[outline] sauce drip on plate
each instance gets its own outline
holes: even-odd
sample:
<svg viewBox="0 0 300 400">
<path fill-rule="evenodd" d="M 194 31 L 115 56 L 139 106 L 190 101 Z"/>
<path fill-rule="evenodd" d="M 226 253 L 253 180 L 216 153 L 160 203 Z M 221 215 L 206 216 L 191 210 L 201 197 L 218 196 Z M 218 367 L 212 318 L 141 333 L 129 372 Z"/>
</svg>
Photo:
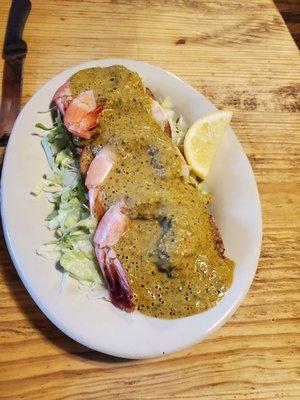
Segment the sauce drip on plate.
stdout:
<svg viewBox="0 0 300 400">
<path fill-rule="evenodd" d="M 80 71 L 71 78 L 71 95 L 76 96 L 82 91 L 92 89 L 96 94 L 98 103 L 104 102 L 105 110 L 100 117 L 91 147 L 95 155 L 105 144 L 109 144 L 117 154 L 117 158 L 102 187 L 105 207 L 108 208 L 121 199 L 125 199 L 126 213 L 130 219 L 129 228 L 113 248 L 126 273 L 133 292 L 133 301 L 142 313 L 159 318 L 177 318 L 189 316 L 206 310 L 215 305 L 231 285 L 234 267 L 233 261 L 223 256 L 217 250 L 208 211 L 206 207 L 206 198 L 200 194 L 197 188 L 182 176 L 183 158 L 176 146 L 154 119 L 151 112 L 153 100 L 147 93 L 139 75 L 121 66 L 113 66 L 105 68 L 94 68 Z"/>
</svg>

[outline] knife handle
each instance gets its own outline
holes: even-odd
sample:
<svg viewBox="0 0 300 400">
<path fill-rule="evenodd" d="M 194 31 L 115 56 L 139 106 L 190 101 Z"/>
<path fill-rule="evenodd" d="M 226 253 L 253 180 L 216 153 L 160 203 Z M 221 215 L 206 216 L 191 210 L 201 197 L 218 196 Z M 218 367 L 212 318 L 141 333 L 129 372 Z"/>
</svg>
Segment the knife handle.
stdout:
<svg viewBox="0 0 300 400">
<path fill-rule="evenodd" d="M 31 9 L 31 4 L 30 0 L 12 0 L 12 2 L 8 18 L 7 26 L 2 55 L 5 61 L 4 65 L 2 87 L 2 97 L 0 111 L 0 164 L 1 166 L 3 155 L 3 150 L 7 143 L 10 132 L 17 117 L 20 111 L 22 94 L 23 61 L 27 52 L 27 47 L 26 42 L 22 40 L 23 31 L 28 16 Z"/>
<path fill-rule="evenodd" d="M 20 111 L 22 94 L 22 83 L 19 81 L 22 80 L 23 62 L 23 58 L 16 58 L 15 60 L 9 61 L 5 61 L 4 66 L 2 88 L 2 97 L 0 115 L 0 168 L 2 166 L 5 148 L 6 144 L 7 144 L 12 127 Z"/>
<path fill-rule="evenodd" d="M 23 31 L 28 16 L 31 9 L 31 4 L 30 0 L 12 0 L 12 2 L 8 18 L 6 33 L 4 43 L 3 54 L 3 58 L 6 59 L 11 55 L 17 54 L 20 56 L 25 55 L 27 51 L 27 47 L 26 42 L 22 40 Z"/>
<path fill-rule="evenodd" d="M 2 96 L 0 116 L 0 145 L 6 145 L 5 141 L 10 133 L 13 125 L 20 111 L 22 95 L 22 88 L 23 66 L 23 58 L 14 58 L 16 59 L 6 60 L 4 64 L 3 76 L 2 89 Z"/>
</svg>

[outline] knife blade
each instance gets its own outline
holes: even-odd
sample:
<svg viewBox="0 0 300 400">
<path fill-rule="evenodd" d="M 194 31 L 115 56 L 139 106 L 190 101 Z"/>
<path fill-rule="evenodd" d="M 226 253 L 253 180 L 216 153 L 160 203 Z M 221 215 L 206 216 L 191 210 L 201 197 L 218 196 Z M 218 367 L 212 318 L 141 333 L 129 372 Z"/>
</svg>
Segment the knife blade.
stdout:
<svg viewBox="0 0 300 400">
<path fill-rule="evenodd" d="M 2 92 L 0 112 L 0 150 L 0 166 L 1 164 L 1 152 L 3 157 L 5 147 L 8 141 L 9 136 L 14 123 L 20 111 L 22 95 L 22 87 L 23 65 L 27 52 L 27 43 L 22 39 L 24 27 L 31 8 L 31 4 L 30 0 L 13 0 L 11 6 L 8 19 L 4 43 L 2 55 L 4 62 L 2 85 Z"/>
</svg>

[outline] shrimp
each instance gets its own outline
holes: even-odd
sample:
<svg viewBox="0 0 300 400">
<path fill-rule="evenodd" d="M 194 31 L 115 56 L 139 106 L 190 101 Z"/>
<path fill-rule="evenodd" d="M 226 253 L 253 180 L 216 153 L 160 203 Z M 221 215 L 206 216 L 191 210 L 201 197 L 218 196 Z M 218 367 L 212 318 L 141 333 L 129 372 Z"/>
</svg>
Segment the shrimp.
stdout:
<svg viewBox="0 0 300 400">
<path fill-rule="evenodd" d="M 55 93 L 53 98 L 59 110 L 64 117 L 63 120 L 66 127 L 72 134 L 86 139 L 90 139 L 92 134 L 90 130 L 94 128 L 97 124 L 99 114 L 103 111 L 104 104 L 97 105 L 94 91 L 88 90 L 80 93 L 77 97 L 73 98 L 71 92 L 70 81 L 66 81 Z"/>
<path fill-rule="evenodd" d="M 89 206 L 91 216 L 95 216 L 99 219 L 102 217 L 105 212 L 106 208 L 105 210 L 103 195 L 102 191 L 98 188 L 93 188 L 93 187 L 88 190 Z"/>
<path fill-rule="evenodd" d="M 92 187 L 96 187 L 100 185 L 105 180 L 113 165 L 116 159 L 116 155 L 110 145 L 104 145 L 96 156 L 92 161 L 87 172 L 87 175 L 85 180 L 85 184 L 88 188 Z"/>
<path fill-rule="evenodd" d="M 69 131 L 75 135 L 86 139 L 90 139 L 92 135 L 90 131 L 92 129 L 97 125 L 98 119 L 99 114 L 103 111 L 104 106 L 105 105 L 101 104 L 97 106 L 94 92 L 90 90 L 82 92 L 75 98 L 71 102 L 65 112 L 64 119 L 64 123 L 66 127 Z"/>
<path fill-rule="evenodd" d="M 98 226 L 93 239 L 97 259 L 103 275 L 106 279 L 111 301 L 117 307 L 125 311 L 130 312 L 134 310 L 135 306 L 132 300 L 133 295 L 125 272 L 115 252 L 112 248 L 127 230 L 128 222 L 128 218 L 124 212 L 124 204 L 122 200 L 108 209 L 102 218 Z"/>
<path fill-rule="evenodd" d="M 133 311 L 134 305 L 132 302 L 132 293 L 125 272 L 112 247 L 126 231 L 128 223 L 128 218 L 124 212 L 124 203 L 122 201 L 112 206 L 105 212 L 105 208 L 103 200 L 103 194 L 101 190 L 101 186 L 109 173 L 116 159 L 116 155 L 111 146 L 105 145 L 92 161 L 86 174 L 85 184 L 89 191 L 89 197 L 90 211 L 92 215 L 96 215 L 100 220 L 93 239 L 96 256 L 102 273 L 106 280 L 112 303 L 119 308 L 129 312 Z"/>
<path fill-rule="evenodd" d="M 73 99 L 71 92 L 70 83 L 70 81 L 66 81 L 63 85 L 58 88 L 53 97 L 53 100 L 56 104 L 61 114 L 64 115 L 65 112 L 69 105 Z"/>
<path fill-rule="evenodd" d="M 132 301 L 132 293 L 125 272 L 112 247 L 126 231 L 128 223 L 128 218 L 124 212 L 124 201 L 121 201 L 112 206 L 106 211 L 103 200 L 103 195 L 101 187 L 116 160 L 116 155 L 111 146 L 105 145 L 92 161 L 86 174 L 85 184 L 89 191 L 89 201 L 91 214 L 97 216 L 100 220 L 93 239 L 96 256 L 103 275 L 106 279 L 112 303 L 116 306 L 126 311 L 131 312 L 134 308 Z"/>
<path fill-rule="evenodd" d="M 90 211 L 92 215 L 96 215 L 100 219 L 105 212 L 105 208 L 103 202 L 103 196 L 101 190 L 101 185 L 105 180 L 111 169 L 113 165 L 116 160 L 116 155 L 110 145 L 104 145 L 96 156 L 92 161 L 90 165 L 86 175 L 85 184 L 89 191 L 89 199 Z"/>
<path fill-rule="evenodd" d="M 103 111 L 104 106 L 102 103 L 97 107 L 94 91 L 92 90 L 87 90 L 81 93 L 75 98 L 72 97 L 70 82 L 68 79 L 55 93 L 53 99 L 62 115 L 64 115 L 64 123 L 67 129 L 76 136 L 78 136 L 86 139 L 90 139 L 92 135 L 90 131 L 92 129 L 96 126 L 99 114 Z M 157 101 L 153 99 L 152 108 L 152 116 L 161 127 L 164 132 L 169 136 L 171 132 L 169 121 L 174 117 L 174 112 L 170 110 L 165 110 Z"/>
<path fill-rule="evenodd" d="M 162 130 L 169 136 L 171 136 L 171 133 L 170 120 L 172 120 L 174 116 L 174 111 L 165 109 L 155 100 L 153 100 L 152 107 L 151 112 L 152 110 L 152 115 L 156 122 L 160 125 Z"/>
</svg>

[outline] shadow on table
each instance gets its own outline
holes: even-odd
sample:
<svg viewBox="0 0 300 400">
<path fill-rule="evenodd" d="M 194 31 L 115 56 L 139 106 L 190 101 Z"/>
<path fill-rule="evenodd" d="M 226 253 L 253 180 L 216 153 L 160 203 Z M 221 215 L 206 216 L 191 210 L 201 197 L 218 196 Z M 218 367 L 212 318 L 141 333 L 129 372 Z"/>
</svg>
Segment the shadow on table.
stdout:
<svg viewBox="0 0 300 400">
<path fill-rule="evenodd" d="M 0 252 L 2 264 L 2 271 L 3 279 L 18 307 L 26 317 L 32 328 L 39 330 L 45 338 L 64 351 L 87 360 L 111 363 L 124 363 L 132 360 L 120 358 L 104 354 L 90 349 L 78 343 L 63 333 L 44 315 L 31 298 L 21 281 L 14 267 L 5 244 L 1 222 L 0 219 Z"/>
</svg>

